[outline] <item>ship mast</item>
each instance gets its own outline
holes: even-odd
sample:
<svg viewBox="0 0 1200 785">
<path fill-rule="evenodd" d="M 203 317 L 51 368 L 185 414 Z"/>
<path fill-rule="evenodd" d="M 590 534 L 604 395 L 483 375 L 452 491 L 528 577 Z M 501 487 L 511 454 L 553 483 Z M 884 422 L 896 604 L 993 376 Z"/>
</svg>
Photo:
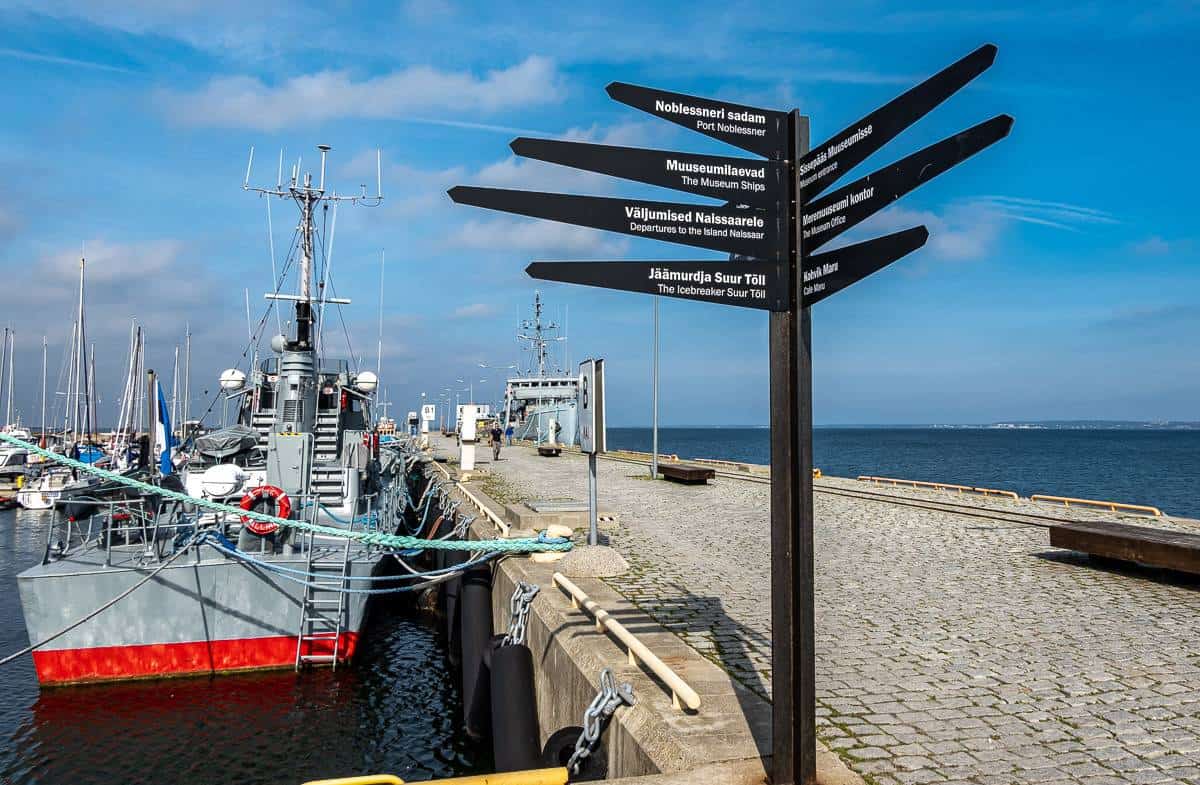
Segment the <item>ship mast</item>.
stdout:
<svg viewBox="0 0 1200 785">
<path fill-rule="evenodd" d="M 317 205 L 323 203 L 348 201 L 357 205 L 376 206 L 382 202 L 381 181 L 381 155 L 377 150 L 377 193 L 374 197 L 367 194 L 365 185 L 360 185 L 360 193 L 348 196 L 326 191 L 325 182 L 326 159 L 331 147 L 325 144 L 316 146 L 321 153 L 319 181 L 314 185 L 312 172 L 302 174 L 300 160 L 293 166 L 289 183 L 285 186 L 282 181 L 282 166 L 275 188 L 262 188 L 249 185 L 255 148 L 251 148 L 243 189 L 264 195 L 294 200 L 300 209 L 298 290 L 295 296 L 269 294 L 268 299 L 295 300 L 296 337 L 292 345 L 294 350 L 311 350 L 313 346 L 313 305 L 327 303 L 346 304 L 350 301 L 322 297 L 318 300 L 313 298 L 312 288 L 315 253 L 315 217 Z"/>
<path fill-rule="evenodd" d="M 558 324 L 552 321 L 546 323 L 542 322 L 543 304 L 540 297 L 540 291 L 535 290 L 534 316 L 532 320 L 522 320 L 520 327 L 531 332 L 527 333 L 518 332 L 517 336 L 519 340 L 528 341 L 535 354 L 537 367 L 537 377 L 547 377 L 547 366 L 549 359 L 549 344 L 553 342 L 564 341 L 564 336 L 547 337 L 546 333 L 559 328 Z M 533 371 L 532 366 L 529 372 L 532 376 Z"/>
</svg>

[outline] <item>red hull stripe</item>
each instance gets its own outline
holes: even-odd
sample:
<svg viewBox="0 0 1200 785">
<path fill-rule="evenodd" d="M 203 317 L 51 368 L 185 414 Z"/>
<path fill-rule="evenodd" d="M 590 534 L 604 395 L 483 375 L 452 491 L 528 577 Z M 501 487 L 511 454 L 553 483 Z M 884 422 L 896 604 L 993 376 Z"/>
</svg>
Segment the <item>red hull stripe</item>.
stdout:
<svg viewBox="0 0 1200 785">
<path fill-rule="evenodd" d="M 248 669 L 290 667 L 295 663 L 297 640 L 296 636 L 274 636 L 260 638 L 34 651 L 33 658 L 39 682 L 47 684 L 113 680 L 210 673 Z M 339 659 L 352 657 L 357 643 L 357 633 L 342 632 L 338 648 Z M 333 652 L 332 640 L 307 643 L 305 654 L 330 656 Z"/>
</svg>

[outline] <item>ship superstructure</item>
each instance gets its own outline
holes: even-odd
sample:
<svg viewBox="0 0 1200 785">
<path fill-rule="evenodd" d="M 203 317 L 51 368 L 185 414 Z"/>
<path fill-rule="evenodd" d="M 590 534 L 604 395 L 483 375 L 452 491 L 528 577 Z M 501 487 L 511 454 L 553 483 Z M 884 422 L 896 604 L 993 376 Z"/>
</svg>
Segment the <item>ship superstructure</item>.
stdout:
<svg viewBox="0 0 1200 785">
<path fill-rule="evenodd" d="M 89 514 L 55 521 L 43 561 L 17 577 L 30 643 L 48 641 L 33 654 L 37 675 L 43 684 L 340 663 L 353 655 L 365 619 L 369 580 L 385 554 L 378 548 L 344 537 L 306 532 L 148 496 L 102 503 Z M 234 425 L 194 438 L 175 458 L 184 467 L 175 473 L 169 457 L 149 466 L 159 485 L 201 499 L 350 531 L 395 529 L 404 463 L 380 447 L 371 409 L 378 375 L 321 354 L 320 331 L 324 308 L 349 302 L 314 294 L 314 259 L 317 252 L 316 209 L 332 201 L 377 204 L 381 197 L 339 196 L 324 189 L 326 146 L 321 146 L 321 180 L 293 169 L 290 184 L 261 189 L 246 187 L 267 197 L 291 200 L 299 206 L 296 294 L 269 293 L 268 299 L 294 305 L 290 329 L 269 342 L 274 356 L 221 374 L 222 392 L 237 413 Z M 57 638 L 54 634 L 91 611 L 99 598 L 115 597 L 145 581 L 151 571 L 154 578 L 118 604 Z"/>
<path fill-rule="evenodd" d="M 560 334 L 560 324 L 544 317 L 540 292 L 535 292 L 532 318 L 521 321 L 517 338 L 528 350 L 530 364 L 506 381 L 504 405 L 506 422 L 512 425 L 515 437 L 541 443 L 554 442 L 571 446 L 578 442 L 576 409 L 577 401 L 578 377 L 564 369 L 549 348 L 555 344 L 565 344 L 567 336 Z"/>
</svg>

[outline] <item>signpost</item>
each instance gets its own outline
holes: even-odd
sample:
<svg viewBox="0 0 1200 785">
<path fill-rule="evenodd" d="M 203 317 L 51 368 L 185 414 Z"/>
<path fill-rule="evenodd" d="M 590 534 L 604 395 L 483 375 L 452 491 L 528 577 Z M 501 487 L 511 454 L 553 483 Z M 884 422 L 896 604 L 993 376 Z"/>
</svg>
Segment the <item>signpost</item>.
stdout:
<svg viewBox="0 0 1200 785">
<path fill-rule="evenodd" d="M 606 451 L 606 413 L 604 391 L 604 359 L 589 359 L 581 362 L 578 392 L 578 419 L 581 451 L 588 455 L 589 489 L 589 526 L 588 545 L 598 545 L 597 464 L 597 455 Z"/>
<path fill-rule="evenodd" d="M 533 262 L 526 270 L 534 278 L 767 310 L 770 314 L 772 654 L 773 785 L 813 784 L 816 776 L 812 471 L 811 306 L 923 246 L 929 235 L 924 225 L 816 254 L 815 250 L 934 177 L 1008 135 L 1013 119 L 1002 114 L 921 150 L 821 197 L 820 193 L 989 67 L 997 48 L 988 43 L 809 150 L 809 117 L 621 83 L 611 83 L 606 90 L 613 99 L 760 156 L 763 160 L 520 138 L 511 143 L 516 154 L 725 201 L 723 205 L 680 204 L 458 186 L 448 192 L 455 202 L 724 252 L 730 260 L 674 261 Z M 581 364 L 580 440 L 589 458 L 590 544 L 595 544 L 595 455 L 603 450 L 603 361 Z"/>
</svg>

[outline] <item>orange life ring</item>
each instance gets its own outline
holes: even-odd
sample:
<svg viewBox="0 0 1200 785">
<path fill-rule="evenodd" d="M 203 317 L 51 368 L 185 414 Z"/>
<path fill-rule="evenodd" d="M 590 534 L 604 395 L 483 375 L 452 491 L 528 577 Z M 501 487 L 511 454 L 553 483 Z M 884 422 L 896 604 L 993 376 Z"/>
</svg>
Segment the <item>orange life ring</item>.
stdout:
<svg viewBox="0 0 1200 785">
<path fill-rule="evenodd" d="M 261 485 L 250 490 L 241 498 L 240 507 L 244 510 L 250 511 L 261 499 L 268 498 L 273 500 L 276 506 L 275 516 L 283 519 L 290 518 L 291 508 L 291 500 L 284 491 L 278 487 L 269 485 Z M 241 520 L 247 529 L 256 535 L 264 536 L 275 533 L 279 527 L 278 523 L 253 520 L 246 516 L 242 516 Z"/>
</svg>

